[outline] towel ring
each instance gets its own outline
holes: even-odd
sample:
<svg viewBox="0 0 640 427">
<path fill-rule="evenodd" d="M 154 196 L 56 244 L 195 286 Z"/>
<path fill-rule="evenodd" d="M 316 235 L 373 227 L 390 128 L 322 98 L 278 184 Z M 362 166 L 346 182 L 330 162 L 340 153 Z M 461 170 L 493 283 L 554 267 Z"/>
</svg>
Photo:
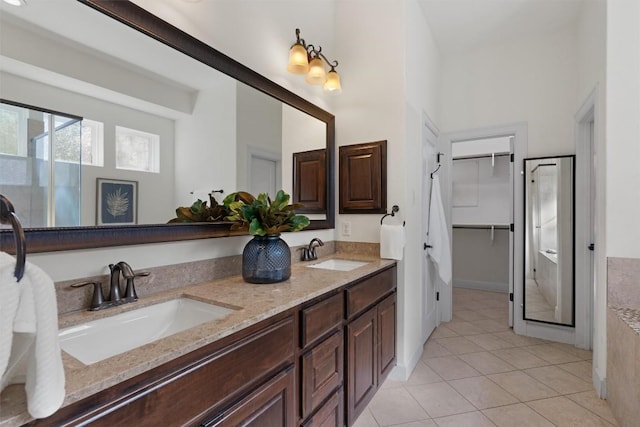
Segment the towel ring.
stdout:
<svg viewBox="0 0 640 427">
<path fill-rule="evenodd" d="M 4 196 L 0 194 L 0 223 L 7 224 L 11 224 L 14 234 L 17 261 L 14 275 L 19 282 L 24 275 L 26 256 L 26 242 L 23 228 L 16 214 L 12 203 Z"/>
<path fill-rule="evenodd" d="M 383 220 L 388 216 L 390 216 L 394 217 L 396 212 L 400 211 L 398 205 L 393 205 L 392 208 L 391 213 L 385 213 L 381 219 L 380 222 L 381 226 L 383 224 Z M 405 221 L 403 221 L 403 226 L 405 226 Z"/>
</svg>

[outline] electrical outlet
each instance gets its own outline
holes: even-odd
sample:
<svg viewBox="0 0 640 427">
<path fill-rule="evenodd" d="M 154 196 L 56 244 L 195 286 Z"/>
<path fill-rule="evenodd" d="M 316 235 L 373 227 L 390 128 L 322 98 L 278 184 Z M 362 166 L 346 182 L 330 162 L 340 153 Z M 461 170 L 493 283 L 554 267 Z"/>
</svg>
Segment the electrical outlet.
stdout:
<svg viewBox="0 0 640 427">
<path fill-rule="evenodd" d="M 350 236 L 351 234 L 351 222 L 347 221 L 343 221 L 342 224 L 342 235 L 345 236 Z"/>
</svg>

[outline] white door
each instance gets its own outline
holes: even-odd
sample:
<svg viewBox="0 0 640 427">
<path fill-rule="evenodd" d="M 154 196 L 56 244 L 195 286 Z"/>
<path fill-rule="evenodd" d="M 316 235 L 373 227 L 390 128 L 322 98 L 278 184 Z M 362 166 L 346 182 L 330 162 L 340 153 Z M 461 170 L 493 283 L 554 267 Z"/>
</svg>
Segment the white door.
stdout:
<svg viewBox="0 0 640 427">
<path fill-rule="evenodd" d="M 437 283 L 438 279 L 437 271 L 427 254 L 427 251 L 425 247 L 422 259 L 423 309 L 422 323 L 423 341 L 426 341 L 439 322 L 438 307 L 436 296 L 438 291 Z M 424 123 L 423 128 L 422 155 L 422 196 L 423 206 L 422 225 L 423 241 L 425 245 L 428 241 L 427 230 L 428 232 L 430 195 L 432 181 L 430 175 L 437 167 L 436 157 L 437 153 L 436 144 L 437 138 L 434 132 Z"/>
<path fill-rule="evenodd" d="M 249 173 L 250 177 L 250 193 L 256 195 L 262 193 L 266 193 L 275 198 L 275 195 L 278 190 L 278 175 L 279 171 L 278 162 L 272 159 L 254 155 L 251 156 Z"/>
<path fill-rule="evenodd" d="M 514 198 L 514 187 L 515 183 L 514 176 L 515 169 L 514 164 L 514 137 L 510 137 L 510 142 L 510 178 L 511 182 L 510 189 L 510 198 L 511 202 L 510 217 L 509 246 L 509 312 L 508 323 L 510 327 L 513 327 L 514 309 L 514 288 L 515 284 L 514 271 L 514 263 L 515 259 L 514 255 L 515 251 L 514 244 L 514 229 L 512 225 L 514 224 L 514 211 L 515 207 Z"/>
</svg>

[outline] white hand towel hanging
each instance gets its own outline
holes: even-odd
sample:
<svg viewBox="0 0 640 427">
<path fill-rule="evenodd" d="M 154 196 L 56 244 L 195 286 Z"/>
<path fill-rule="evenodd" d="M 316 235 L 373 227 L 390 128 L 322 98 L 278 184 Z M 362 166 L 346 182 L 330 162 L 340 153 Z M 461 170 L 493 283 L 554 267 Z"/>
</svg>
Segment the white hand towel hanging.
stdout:
<svg viewBox="0 0 640 427">
<path fill-rule="evenodd" d="M 14 276 L 16 259 L 7 254 L 0 252 L 0 370 L 1 376 L 0 391 L 9 385 L 24 383 L 27 399 L 27 411 L 35 418 L 46 418 L 59 409 L 65 397 L 65 380 L 58 334 L 57 304 L 54 285 L 50 277 L 36 266 L 27 262 L 22 280 L 18 283 Z"/>
<path fill-rule="evenodd" d="M 383 258 L 398 260 L 402 260 L 403 256 L 403 249 L 405 245 L 405 227 L 401 224 L 382 224 L 380 231 L 380 257 Z"/>
<path fill-rule="evenodd" d="M 429 208 L 429 233 L 428 237 L 430 246 L 428 254 L 436 265 L 438 269 L 438 273 L 441 279 L 446 284 L 450 284 L 452 277 L 452 269 L 451 252 L 449 238 L 449 230 L 447 226 L 441 195 L 440 185 L 438 176 L 434 174 L 432 182 L 430 207 Z"/>
</svg>

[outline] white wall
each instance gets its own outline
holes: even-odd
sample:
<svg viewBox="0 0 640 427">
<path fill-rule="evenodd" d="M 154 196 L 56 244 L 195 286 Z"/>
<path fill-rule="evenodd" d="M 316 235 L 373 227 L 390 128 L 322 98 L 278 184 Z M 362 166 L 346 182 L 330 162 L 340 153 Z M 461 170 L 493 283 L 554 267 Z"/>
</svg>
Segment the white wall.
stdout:
<svg viewBox="0 0 640 427">
<path fill-rule="evenodd" d="M 192 114 L 176 120 L 175 172 L 175 202 L 173 210 L 178 206 L 190 206 L 197 198 L 208 202 L 208 193 L 212 190 L 224 189 L 227 193 L 236 190 L 236 149 L 228 149 L 236 142 L 236 81 L 229 78 L 216 80 L 214 86 L 199 92 Z M 215 194 L 216 200 L 220 203 L 224 195 Z"/>
<path fill-rule="evenodd" d="M 236 131 L 237 135 L 236 146 L 237 161 L 236 182 L 234 187 L 230 188 L 229 192 L 239 190 L 251 191 L 247 178 L 248 154 L 249 150 L 258 148 L 264 154 L 268 154 L 273 157 L 282 159 L 282 103 L 242 83 L 237 83 L 237 116 Z"/>
<path fill-rule="evenodd" d="M 506 40 L 500 44 L 482 47 L 474 51 L 444 56 L 442 71 L 442 112 L 441 131 L 452 132 L 514 123 L 528 121 L 528 153 L 529 157 L 559 154 L 570 154 L 574 153 L 573 126 L 574 104 L 576 89 L 576 60 L 575 37 L 572 27 L 559 32 L 526 39 Z"/>
<path fill-rule="evenodd" d="M 640 192 L 636 190 L 640 185 L 640 20 L 640 3 L 634 0 L 622 0 L 607 2 L 607 102 L 606 189 L 607 257 L 621 257 L 640 258 L 640 227 L 637 222 L 640 217 Z"/>
</svg>

